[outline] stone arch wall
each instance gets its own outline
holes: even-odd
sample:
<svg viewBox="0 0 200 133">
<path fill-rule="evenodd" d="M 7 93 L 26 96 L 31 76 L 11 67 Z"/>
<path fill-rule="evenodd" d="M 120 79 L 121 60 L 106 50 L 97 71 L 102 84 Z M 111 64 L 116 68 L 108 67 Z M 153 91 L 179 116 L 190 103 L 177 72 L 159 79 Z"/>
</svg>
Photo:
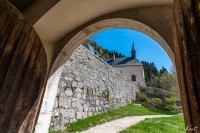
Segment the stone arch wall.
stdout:
<svg viewBox="0 0 200 133">
<path fill-rule="evenodd" d="M 93 24 L 85 28 L 79 32 L 69 40 L 56 58 L 50 73 L 51 76 L 47 83 L 47 87 L 44 96 L 41 109 L 39 116 L 38 122 L 36 126 L 36 130 L 35 133 L 43 133 L 48 131 L 48 126 L 49 128 L 50 121 L 55 99 L 58 86 L 58 82 L 63 68 L 64 68 L 64 65 L 67 61 L 75 49 L 86 39 L 94 34 L 107 29 L 114 28 L 126 28 L 130 29 L 137 30 L 146 34 L 151 37 L 161 45 L 165 50 L 173 62 L 174 62 L 174 57 L 173 53 L 171 49 L 165 40 L 155 31 L 150 27 L 140 22 L 134 20 L 121 18 L 114 18 L 112 19 L 107 19 Z"/>
<path fill-rule="evenodd" d="M 63 49 L 60 52 L 56 58 L 52 67 L 51 72 L 52 73 L 58 68 L 64 64 L 76 48 L 85 40 L 89 37 L 101 31 L 113 28 L 124 28 L 136 30 L 141 32 L 149 36 L 159 43 L 164 49 L 167 53 L 174 64 L 174 55 L 172 50 L 170 46 L 161 35 L 156 32 L 155 30 L 148 26 L 138 21 L 130 19 L 122 18 L 115 18 L 111 19 L 108 19 L 100 21 L 89 26 L 85 28 L 69 39 L 66 40 L 70 40 L 69 41 L 65 43 L 65 41 L 60 42 L 65 44 L 64 45 Z"/>
</svg>

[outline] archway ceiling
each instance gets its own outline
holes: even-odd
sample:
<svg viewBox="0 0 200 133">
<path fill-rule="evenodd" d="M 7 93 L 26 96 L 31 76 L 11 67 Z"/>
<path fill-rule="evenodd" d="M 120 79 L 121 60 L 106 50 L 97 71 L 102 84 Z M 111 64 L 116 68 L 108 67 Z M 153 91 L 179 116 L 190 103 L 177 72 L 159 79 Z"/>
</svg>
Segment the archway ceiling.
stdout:
<svg viewBox="0 0 200 133">
<path fill-rule="evenodd" d="M 68 33 L 79 27 L 81 25 L 103 15 L 122 10 L 137 8 L 140 8 L 153 6 L 164 5 L 173 4 L 173 0 L 94 0 L 61 0 L 44 15 L 34 24 L 34 27 L 43 41 L 50 43 L 56 43 Z M 29 15 L 27 12 L 25 15 Z M 156 14 L 152 14 L 152 16 L 154 15 Z M 164 16 L 160 16 L 161 18 Z"/>
</svg>

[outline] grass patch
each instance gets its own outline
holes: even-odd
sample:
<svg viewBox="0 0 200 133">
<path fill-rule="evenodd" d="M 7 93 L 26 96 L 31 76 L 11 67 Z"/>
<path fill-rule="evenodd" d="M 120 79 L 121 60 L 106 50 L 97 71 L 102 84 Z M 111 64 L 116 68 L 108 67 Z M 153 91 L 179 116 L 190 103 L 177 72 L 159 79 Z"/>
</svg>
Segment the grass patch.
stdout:
<svg viewBox="0 0 200 133">
<path fill-rule="evenodd" d="M 150 118 L 146 119 L 143 121 L 139 122 L 139 123 L 128 128 L 123 131 L 119 132 L 122 133 L 185 133 L 184 121 L 183 116 L 172 116 L 174 117 L 158 118 Z"/>
<path fill-rule="evenodd" d="M 163 110 L 155 109 L 145 108 L 147 107 L 135 105 L 131 104 L 124 107 L 119 108 L 115 110 L 109 111 L 106 113 L 101 114 L 89 117 L 85 119 L 79 120 L 77 122 L 69 124 L 67 127 L 67 131 L 70 132 L 74 132 L 78 131 L 78 132 L 86 130 L 91 127 L 93 127 L 112 120 L 121 118 L 129 116 L 133 116 L 148 115 L 159 115 L 163 114 L 173 115 L 179 113 L 177 112 L 172 112 Z"/>
<path fill-rule="evenodd" d="M 47 133 L 62 133 L 62 131 L 58 130 L 60 131 L 50 131 Z"/>
</svg>

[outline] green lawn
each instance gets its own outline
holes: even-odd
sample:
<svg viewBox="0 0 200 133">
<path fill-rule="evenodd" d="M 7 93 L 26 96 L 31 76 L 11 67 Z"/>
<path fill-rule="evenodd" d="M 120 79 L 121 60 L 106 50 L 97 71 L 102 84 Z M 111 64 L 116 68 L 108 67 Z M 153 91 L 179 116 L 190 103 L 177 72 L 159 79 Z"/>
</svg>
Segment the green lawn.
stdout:
<svg viewBox="0 0 200 133">
<path fill-rule="evenodd" d="M 142 121 L 137 124 L 130 127 L 125 130 L 120 132 L 121 133 L 185 133 L 184 123 L 183 116 L 172 116 L 174 117 L 162 118 L 152 118 L 146 119 L 143 121 Z"/>
<path fill-rule="evenodd" d="M 132 105 L 128 105 L 115 110 L 109 111 L 106 113 L 101 114 L 89 117 L 85 119 L 79 120 L 77 122 L 69 124 L 67 127 L 67 131 L 70 132 L 83 131 L 88 129 L 89 128 L 112 120 L 121 118 L 129 116 L 149 115 L 157 115 L 166 114 L 170 115 L 177 114 L 177 112 L 173 112 L 156 109 L 152 109 L 141 106 L 130 104 Z"/>
</svg>

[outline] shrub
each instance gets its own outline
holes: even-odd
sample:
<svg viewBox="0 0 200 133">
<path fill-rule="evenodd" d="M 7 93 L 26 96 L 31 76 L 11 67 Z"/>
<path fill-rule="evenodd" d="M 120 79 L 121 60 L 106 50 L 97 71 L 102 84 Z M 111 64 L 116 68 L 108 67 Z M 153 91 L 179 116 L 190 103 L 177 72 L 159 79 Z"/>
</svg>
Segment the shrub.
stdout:
<svg viewBox="0 0 200 133">
<path fill-rule="evenodd" d="M 147 101 L 142 104 L 145 106 L 151 108 L 155 108 L 159 109 L 172 111 L 176 111 L 177 109 L 176 105 L 173 103 L 175 103 L 173 99 L 172 101 L 172 98 L 168 99 L 164 102 L 159 98 L 148 98 L 150 99 L 146 100 Z M 165 103 L 166 102 L 168 103 Z"/>
<path fill-rule="evenodd" d="M 152 103 L 149 98 L 148 100 L 147 98 L 147 101 L 143 102 L 142 105 L 149 108 L 154 108 Z"/>
<path fill-rule="evenodd" d="M 159 98 L 151 98 L 151 101 L 157 104 L 161 104 L 162 102 L 163 101 Z"/>
<path fill-rule="evenodd" d="M 176 106 L 172 105 L 166 105 L 165 109 L 168 110 L 170 110 L 171 111 L 176 109 Z"/>
<path fill-rule="evenodd" d="M 145 102 L 147 99 L 147 97 L 145 92 L 137 92 L 136 95 L 136 102 L 140 102 L 138 103 Z"/>
<path fill-rule="evenodd" d="M 148 98 L 150 99 L 146 100 L 147 101 L 142 104 L 145 106 L 151 108 L 155 108 L 162 109 L 162 100 L 158 98 Z"/>
<path fill-rule="evenodd" d="M 168 110 L 173 111 L 171 110 L 176 110 L 177 109 L 176 102 L 176 98 L 172 97 L 169 98 L 165 97 L 163 102 L 165 105 L 165 109 Z"/>
<path fill-rule="evenodd" d="M 146 93 L 147 87 L 140 86 L 139 88 L 140 92 L 142 92 Z"/>
<path fill-rule="evenodd" d="M 176 99 L 172 97 L 170 98 L 165 97 L 164 99 L 164 103 L 171 105 L 175 105 L 176 103 Z"/>
<path fill-rule="evenodd" d="M 151 108 L 155 108 L 164 110 L 175 111 L 177 110 L 176 102 L 176 98 L 175 97 L 171 97 L 170 93 L 167 91 L 162 89 L 150 87 L 140 87 L 140 92 L 137 92 L 136 95 L 136 102 L 139 103 L 140 103 L 144 106 Z M 179 108 L 178 110 L 180 110 Z"/>
</svg>

